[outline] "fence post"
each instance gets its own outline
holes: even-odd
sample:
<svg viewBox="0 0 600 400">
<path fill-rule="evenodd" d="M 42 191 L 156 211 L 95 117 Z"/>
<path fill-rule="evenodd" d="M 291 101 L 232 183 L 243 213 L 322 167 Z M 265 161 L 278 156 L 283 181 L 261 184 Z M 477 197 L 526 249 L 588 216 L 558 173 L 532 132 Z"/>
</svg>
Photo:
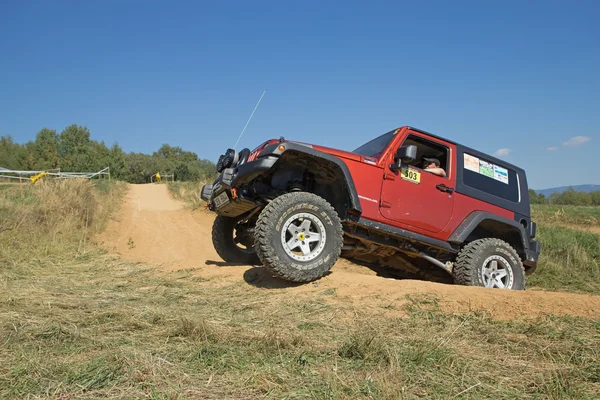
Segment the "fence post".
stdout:
<svg viewBox="0 0 600 400">
<path fill-rule="evenodd" d="M 108 180 L 110 181 L 111 180 L 110 171 L 110 167 L 108 167 Z"/>
</svg>

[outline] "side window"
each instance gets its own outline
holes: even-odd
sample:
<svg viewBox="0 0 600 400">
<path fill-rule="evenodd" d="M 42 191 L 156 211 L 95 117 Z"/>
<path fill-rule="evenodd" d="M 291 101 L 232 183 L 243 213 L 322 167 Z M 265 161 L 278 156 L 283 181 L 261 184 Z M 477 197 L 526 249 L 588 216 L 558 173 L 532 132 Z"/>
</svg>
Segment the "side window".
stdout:
<svg viewBox="0 0 600 400">
<path fill-rule="evenodd" d="M 443 169 L 448 177 L 450 164 L 449 149 L 445 146 L 436 142 L 431 141 L 415 135 L 409 135 L 402 144 L 402 146 L 406 146 L 415 145 L 417 148 L 417 158 L 412 162 L 407 165 L 420 169 L 424 169 L 429 160 L 435 159 L 435 160 L 439 161 L 439 167 Z"/>
<path fill-rule="evenodd" d="M 520 201 L 520 191 L 518 175 L 514 170 L 498 165 L 479 157 L 466 153 L 463 154 L 463 180 L 465 185 L 516 203 Z"/>
</svg>

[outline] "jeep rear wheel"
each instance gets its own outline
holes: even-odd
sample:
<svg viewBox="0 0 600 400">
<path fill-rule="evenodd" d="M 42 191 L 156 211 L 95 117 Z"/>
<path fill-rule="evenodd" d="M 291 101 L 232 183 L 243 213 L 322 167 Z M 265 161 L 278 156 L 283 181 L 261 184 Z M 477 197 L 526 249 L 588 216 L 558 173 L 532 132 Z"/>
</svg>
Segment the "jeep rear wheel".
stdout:
<svg viewBox="0 0 600 400">
<path fill-rule="evenodd" d="M 516 251 L 507 243 L 499 239 L 489 238 L 476 240 L 470 243 L 460 251 L 454 266 L 454 278 L 456 283 L 471 286 L 481 286 L 489 288 L 497 288 L 517 290 L 525 290 L 525 271 L 521 260 Z"/>
<path fill-rule="evenodd" d="M 311 282 L 326 275 L 338 259 L 341 252 L 343 237 L 342 225 L 336 212 L 330 204 L 320 197 L 310 193 L 302 192 L 284 194 L 271 202 L 262 210 L 256 225 L 255 247 L 258 255 L 263 264 L 272 274 L 287 280 L 297 282 Z"/>
<path fill-rule="evenodd" d="M 212 234 L 212 239 L 214 247 L 218 254 L 224 261 L 234 263 L 255 265 L 261 263 L 254 248 L 253 237 L 253 229 L 246 224 L 240 224 L 240 219 L 218 215 L 213 223 Z"/>
</svg>

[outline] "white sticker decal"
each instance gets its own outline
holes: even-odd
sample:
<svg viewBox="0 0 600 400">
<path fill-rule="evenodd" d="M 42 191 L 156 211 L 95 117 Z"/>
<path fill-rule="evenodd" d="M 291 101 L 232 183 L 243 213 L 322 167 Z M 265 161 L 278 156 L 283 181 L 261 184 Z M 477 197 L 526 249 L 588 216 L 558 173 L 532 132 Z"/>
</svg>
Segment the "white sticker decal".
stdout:
<svg viewBox="0 0 600 400">
<path fill-rule="evenodd" d="M 364 200 L 369 201 L 374 203 L 378 203 L 378 201 L 374 199 L 359 195 L 358 196 L 358 197 Z"/>
<path fill-rule="evenodd" d="M 465 169 L 473 171 L 479 173 L 479 160 L 478 158 L 465 153 L 464 156 L 464 167 Z"/>
<path fill-rule="evenodd" d="M 488 177 L 493 178 L 494 176 L 494 171 L 493 173 L 494 168 L 494 164 L 488 162 L 483 160 L 480 160 L 479 171 L 479 173 Z"/>
<path fill-rule="evenodd" d="M 508 177 L 508 170 L 499 166 L 495 165 L 494 166 L 494 179 L 506 184 L 510 183 L 509 182 Z"/>
</svg>

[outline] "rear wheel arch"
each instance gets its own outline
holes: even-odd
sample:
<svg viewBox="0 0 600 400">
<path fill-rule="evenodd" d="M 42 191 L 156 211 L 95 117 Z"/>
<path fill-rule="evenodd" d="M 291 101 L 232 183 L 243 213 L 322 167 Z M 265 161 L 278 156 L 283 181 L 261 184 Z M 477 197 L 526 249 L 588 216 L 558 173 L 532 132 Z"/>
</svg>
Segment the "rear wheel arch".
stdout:
<svg viewBox="0 0 600 400">
<path fill-rule="evenodd" d="M 495 238 L 503 240 L 512 246 L 517 252 L 522 259 L 525 258 L 525 249 L 529 248 L 527 241 L 527 235 L 522 226 L 518 222 L 489 213 L 485 212 L 473 212 L 459 225 L 447 241 L 458 244 L 465 245 L 479 239 L 488 238 Z"/>
</svg>

